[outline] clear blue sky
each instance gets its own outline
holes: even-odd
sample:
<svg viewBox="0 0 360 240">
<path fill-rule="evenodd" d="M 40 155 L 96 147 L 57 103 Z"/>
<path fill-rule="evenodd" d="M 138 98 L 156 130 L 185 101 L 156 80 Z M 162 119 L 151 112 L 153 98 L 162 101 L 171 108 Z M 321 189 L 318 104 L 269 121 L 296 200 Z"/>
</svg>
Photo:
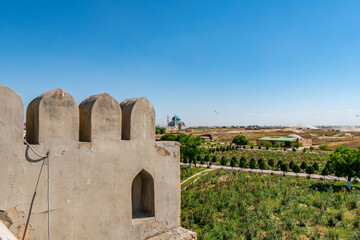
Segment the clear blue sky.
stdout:
<svg viewBox="0 0 360 240">
<path fill-rule="evenodd" d="M 166 124 L 166 115 L 179 114 L 188 125 L 239 125 L 258 124 L 262 125 L 321 124 L 360 125 L 360 118 L 355 117 L 360 111 L 360 1 L 319 0 L 277 1 L 206 0 L 150 1 L 110 1 L 104 0 L 64 1 L 0 1 L 0 82 L 14 89 L 23 99 L 25 106 L 35 97 L 48 90 L 59 87 L 73 95 L 78 103 L 93 94 L 108 92 L 120 102 L 127 98 L 146 96 L 156 108 L 157 124 Z"/>
</svg>

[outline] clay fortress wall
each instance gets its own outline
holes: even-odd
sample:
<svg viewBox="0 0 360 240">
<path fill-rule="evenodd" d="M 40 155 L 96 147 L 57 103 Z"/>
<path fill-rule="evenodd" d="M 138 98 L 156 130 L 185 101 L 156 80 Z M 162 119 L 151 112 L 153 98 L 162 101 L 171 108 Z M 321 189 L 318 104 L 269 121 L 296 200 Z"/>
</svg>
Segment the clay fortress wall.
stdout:
<svg viewBox="0 0 360 240">
<path fill-rule="evenodd" d="M 108 94 L 102 94 L 91 96 L 83 101 L 79 106 L 71 95 L 60 89 L 51 90 L 35 98 L 29 105 L 26 112 L 26 145 L 23 137 L 24 123 L 24 106 L 21 98 L 12 90 L 0 84 L 0 227 L 0 237 L 8 229 L 18 239 L 35 239 L 40 240 L 51 239 L 127 239 L 196 239 L 194 234 L 180 227 L 180 207 L 179 144 L 174 142 L 156 142 L 154 137 L 155 129 L 155 111 L 150 102 L 145 98 L 127 99 L 120 104 Z"/>
</svg>

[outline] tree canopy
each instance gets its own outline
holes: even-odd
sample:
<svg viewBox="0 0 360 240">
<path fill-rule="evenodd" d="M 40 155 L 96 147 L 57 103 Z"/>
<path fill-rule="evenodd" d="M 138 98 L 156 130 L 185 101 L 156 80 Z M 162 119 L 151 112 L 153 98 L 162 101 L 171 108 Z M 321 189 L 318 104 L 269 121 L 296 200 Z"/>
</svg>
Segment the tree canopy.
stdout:
<svg viewBox="0 0 360 240">
<path fill-rule="evenodd" d="M 182 134 L 174 135 L 176 134 L 164 134 L 161 138 L 162 141 L 178 141 L 181 145 L 180 150 L 181 158 L 184 159 L 189 159 L 189 163 L 196 161 L 195 157 L 200 154 L 202 151 L 202 149 L 198 147 L 201 145 L 202 141 L 200 137 L 201 136 L 195 137 L 191 134 L 190 135 Z"/>
<path fill-rule="evenodd" d="M 232 141 L 232 143 L 236 144 L 237 145 L 247 145 L 249 144 L 249 140 L 244 136 L 242 135 L 238 135 L 234 137 Z"/>
<path fill-rule="evenodd" d="M 354 177 L 360 177 L 360 154 L 359 150 L 350 148 L 345 146 L 340 146 L 335 149 L 334 153 L 330 156 L 328 167 L 332 168 L 331 171 L 335 173 L 336 176 L 341 177 L 347 177 L 349 182 L 349 187 L 351 187 L 351 179 Z"/>
</svg>

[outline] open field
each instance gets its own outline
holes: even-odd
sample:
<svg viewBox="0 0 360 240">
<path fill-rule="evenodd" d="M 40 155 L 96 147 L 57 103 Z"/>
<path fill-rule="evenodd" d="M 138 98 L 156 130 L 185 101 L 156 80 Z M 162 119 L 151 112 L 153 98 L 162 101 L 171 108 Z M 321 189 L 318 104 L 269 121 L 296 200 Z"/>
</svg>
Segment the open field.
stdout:
<svg viewBox="0 0 360 240">
<path fill-rule="evenodd" d="M 198 239 L 244 239 L 289 239 L 360 239 L 360 192 L 358 186 L 349 193 L 342 184 L 303 179 L 292 177 L 287 177 L 227 170 L 214 170 L 191 185 L 187 189 L 182 191 L 182 202 L 181 225 L 198 233 Z"/>
<path fill-rule="evenodd" d="M 338 145 L 344 145 L 355 148 L 360 146 L 360 131 L 357 131 L 357 129 L 344 129 L 340 132 L 335 132 L 335 130 L 330 128 L 312 129 L 302 130 L 298 130 L 294 128 L 275 128 L 253 129 L 249 130 L 244 128 L 201 128 L 197 129 L 192 129 L 191 133 L 195 135 L 211 134 L 213 137 L 215 139 L 222 142 L 228 142 L 232 141 L 233 137 L 237 135 L 243 135 L 247 137 L 251 142 L 256 143 L 256 139 L 266 136 L 271 137 L 285 137 L 291 134 L 295 134 L 299 135 L 304 138 L 308 138 L 312 139 L 314 145 L 328 144 L 331 149 L 335 149 Z"/>
</svg>

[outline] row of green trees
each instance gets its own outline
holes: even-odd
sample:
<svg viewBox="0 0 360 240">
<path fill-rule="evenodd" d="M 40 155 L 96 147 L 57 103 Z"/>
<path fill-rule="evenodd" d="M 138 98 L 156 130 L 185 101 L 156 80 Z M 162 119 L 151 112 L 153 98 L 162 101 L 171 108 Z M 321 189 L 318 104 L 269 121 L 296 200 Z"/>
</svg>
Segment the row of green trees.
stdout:
<svg viewBox="0 0 360 240">
<path fill-rule="evenodd" d="M 325 176 L 333 174 L 338 177 L 346 177 L 348 180 L 348 187 L 351 187 L 351 182 L 354 177 L 360 177 L 360 149 L 355 149 L 344 146 L 337 147 L 324 168 L 320 173 Z M 212 163 L 219 162 L 215 154 L 212 159 L 208 152 L 203 158 L 202 156 L 205 152 L 204 148 L 200 148 L 202 141 L 200 137 L 194 137 L 191 133 L 190 135 L 182 134 L 164 134 L 160 139 L 164 141 L 177 141 L 181 143 L 180 151 L 181 155 L 181 160 L 184 162 L 189 162 L 190 168 L 192 163 L 196 164 L 198 162 L 203 164 L 206 162 L 210 164 Z M 312 174 L 319 170 L 317 163 L 315 163 L 308 167 L 305 161 L 299 166 L 291 162 L 286 164 L 279 160 L 276 166 L 286 173 L 291 168 L 293 172 L 297 173 L 301 171 L 301 169 L 305 170 L 308 174 Z M 237 165 L 242 168 L 247 166 L 251 168 L 256 168 L 257 165 L 260 169 L 266 169 L 267 166 L 274 167 L 274 162 L 271 158 L 267 163 L 262 159 L 259 159 L 256 165 L 255 159 L 251 159 L 247 165 L 246 163 L 246 159 L 242 157 L 239 161 L 234 157 L 230 161 L 230 166 L 234 167 Z M 235 144 L 241 143 L 242 144 L 246 143 L 246 139 L 244 136 L 240 135 L 234 138 L 238 137 Z M 220 164 L 224 166 L 228 164 L 229 160 L 224 157 L 220 158 Z"/>
</svg>

